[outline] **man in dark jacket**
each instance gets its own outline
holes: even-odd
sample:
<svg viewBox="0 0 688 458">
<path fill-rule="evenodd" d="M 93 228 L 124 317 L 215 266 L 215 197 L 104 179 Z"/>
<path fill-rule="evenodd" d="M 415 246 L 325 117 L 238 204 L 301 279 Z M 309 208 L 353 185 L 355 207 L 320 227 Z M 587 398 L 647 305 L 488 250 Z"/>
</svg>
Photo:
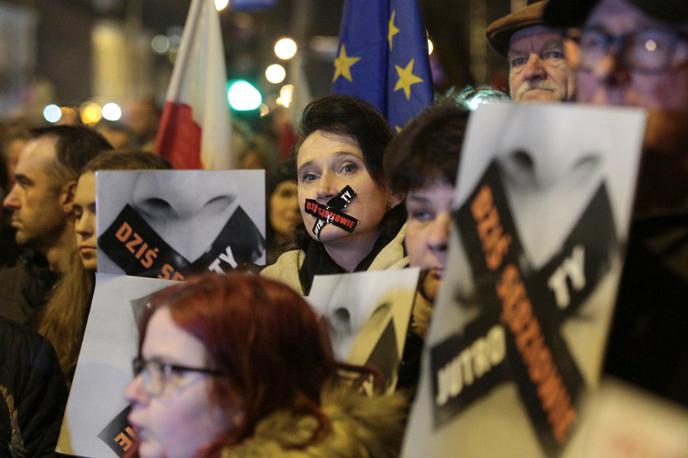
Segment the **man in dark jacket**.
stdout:
<svg viewBox="0 0 688 458">
<path fill-rule="evenodd" d="M 58 437 L 68 391 L 65 380 L 60 369 L 56 354 L 48 341 L 25 326 L 0 318 L 0 366 L 0 456 L 13 458 L 26 457 L 48 457 L 55 456 L 54 448 Z"/>
<path fill-rule="evenodd" d="M 31 131 L 31 138 L 21 152 L 15 171 L 15 183 L 3 202 L 5 209 L 12 212 L 11 223 L 16 232 L 15 239 L 20 246 L 33 249 L 36 253 L 14 267 L 0 271 L 0 315 L 24 323 L 34 324 L 51 286 L 50 277 L 42 274 L 46 264 L 50 271 L 58 273 L 64 272 L 74 251 L 74 231 L 71 219 L 73 193 L 80 168 L 89 160 L 101 152 L 112 148 L 100 134 L 91 129 L 80 126 L 51 126 Z"/>
</svg>

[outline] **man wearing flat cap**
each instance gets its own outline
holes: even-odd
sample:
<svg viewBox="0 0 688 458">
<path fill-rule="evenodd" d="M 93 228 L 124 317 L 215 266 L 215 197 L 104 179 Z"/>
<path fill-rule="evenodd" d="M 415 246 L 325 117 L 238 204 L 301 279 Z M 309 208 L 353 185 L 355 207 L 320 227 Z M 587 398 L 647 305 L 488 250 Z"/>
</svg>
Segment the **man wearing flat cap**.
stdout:
<svg viewBox="0 0 688 458">
<path fill-rule="evenodd" d="M 578 102 L 611 105 L 637 106 L 652 109 L 688 111 L 688 0 L 551 0 L 544 14 L 544 19 L 549 25 L 562 28 L 583 26 L 580 39 L 580 57 L 578 73 Z"/>
<path fill-rule="evenodd" d="M 546 2 L 540 1 L 514 12 L 491 23 L 486 30 L 486 36 L 493 49 L 509 61 L 509 83 L 511 99 L 520 102 L 552 102 L 572 100 L 575 92 L 574 77 L 565 60 L 561 32 L 544 24 L 543 13 Z"/>
</svg>

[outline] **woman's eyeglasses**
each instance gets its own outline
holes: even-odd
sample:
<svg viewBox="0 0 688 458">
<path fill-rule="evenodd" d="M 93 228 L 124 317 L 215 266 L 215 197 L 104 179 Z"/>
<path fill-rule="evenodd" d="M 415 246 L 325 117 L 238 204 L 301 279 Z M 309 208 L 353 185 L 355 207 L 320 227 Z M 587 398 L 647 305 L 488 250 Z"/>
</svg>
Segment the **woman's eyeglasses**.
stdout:
<svg viewBox="0 0 688 458">
<path fill-rule="evenodd" d="M 141 375 L 142 379 L 142 387 L 147 394 L 154 397 L 159 396 L 164 392 L 168 386 L 181 387 L 185 373 L 192 372 L 212 376 L 221 376 L 225 374 L 217 370 L 206 368 L 195 368 L 152 360 L 148 361 L 138 357 L 132 360 L 132 364 L 134 377 Z"/>
</svg>

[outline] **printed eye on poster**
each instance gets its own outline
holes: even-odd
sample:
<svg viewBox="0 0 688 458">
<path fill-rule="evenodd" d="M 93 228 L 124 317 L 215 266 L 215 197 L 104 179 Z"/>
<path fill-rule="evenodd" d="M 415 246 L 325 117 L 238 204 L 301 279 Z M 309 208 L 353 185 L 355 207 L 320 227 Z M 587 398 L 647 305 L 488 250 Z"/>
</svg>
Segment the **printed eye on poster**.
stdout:
<svg viewBox="0 0 688 458">
<path fill-rule="evenodd" d="M 171 170 L 167 171 L 104 171 L 96 173 L 98 251 L 98 271 L 163 279 L 182 280 L 189 275 L 209 271 L 224 273 L 247 264 L 263 265 L 265 261 L 265 172 L 237 170 L 225 171 Z"/>
<path fill-rule="evenodd" d="M 132 359 L 138 355 L 139 323 L 150 295 L 176 282 L 165 280 L 97 273 L 94 293 L 80 353 L 63 420 L 56 450 L 62 454 L 95 457 L 121 457 L 132 445 L 135 438 L 134 432 L 127 422 L 128 404 L 124 397 L 125 388 L 133 378 Z"/>
<path fill-rule="evenodd" d="M 440 290 L 423 359 L 421 381 L 404 444 L 403 456 L 453 457 L 457 452 L 466 457 L 501 456 L 581 456 L 583 422 L 581 408 L 583 396 L 597 388 L 612 311 L 623 261 L 645 121 L 642 111 L 577 106 L 496 104 L 483 106 L 471 115 L 458 175 L 453 228 L 444 282 Z"/>
<path fill-rule="evenodd" d="M 352 364 L 375 366 L 385 378 L 387 390 L 392 391 L 397 383 L 399 366 L 403 353 L 419 276 L 419 268 L 411 268 L 400 270 L 377 271 L 315 276 L 308 300 L 328 325 L 336 359 Z"/>
</svg>

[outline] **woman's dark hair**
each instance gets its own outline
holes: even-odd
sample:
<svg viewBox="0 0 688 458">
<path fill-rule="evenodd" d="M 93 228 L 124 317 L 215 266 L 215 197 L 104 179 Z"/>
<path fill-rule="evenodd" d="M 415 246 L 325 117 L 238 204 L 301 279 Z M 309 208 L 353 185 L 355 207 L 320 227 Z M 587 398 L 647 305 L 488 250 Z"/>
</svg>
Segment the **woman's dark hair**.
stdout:
<svg viewBox="0 0 688 458">
<path fill-rule="evenodd" d="M 412 190 L 420 188 L 439 180 L 455 186 L 459 160 L 468 119 L 469 112 L 458 106 L 455 102 L 447 100 L 433 105 L 412 121 L 390 142 L 385 153 L 384 172 L 391 191 L 401 196 Z"/>
<path fill-rule="evenodd" d="M 339 95 L 329 95 L 311 102 L 304 110 L 301 120 L 297 140 L 294 151 L 296 156 L 301 145 L 306 138 L 318 130 L 335 134 L 348 136 L 355 140 L 361 149 L 368 172 L 377 183 L 384 183 L 383 162 L 385 148 L 393 136 L 392 132 L 382 114 L 371 105 L 366 102 L 349 96 Z"/>
<path fill-rule="evenodd" d="M 198 339 L 206 349 L 210 365 L 227 375 L 213 378 L 210 397 L 223 410 L 234 410 L 238 404 L 243 414 L 243 420 L 236 430 L 228 431 L 199 456 L 218 456 L 221 449 L 238 443 L 251 436 L 260 420 L 275 411 L 282 409 L 313 416 L 320 423 L 314 435 L 301 444 L 293 444 L 295 448 L 310 445 L 328 431 L 330 426 L 328 418 L 320 409 L 320 394 L 324 384 L 337 378 L 339 368 L 366 373 L 363 369 L 336 363 L 325 326 L 301 296 L 282 283 L 253 274 L 231 273 L 226 276 L 208 273 L 169 287 L 153 295 L 142 318 L 139 354 L 145 338 L 147 325 L 154 312 L 162 307 L 168 307 L 175 324 Z"/>
</svg>

